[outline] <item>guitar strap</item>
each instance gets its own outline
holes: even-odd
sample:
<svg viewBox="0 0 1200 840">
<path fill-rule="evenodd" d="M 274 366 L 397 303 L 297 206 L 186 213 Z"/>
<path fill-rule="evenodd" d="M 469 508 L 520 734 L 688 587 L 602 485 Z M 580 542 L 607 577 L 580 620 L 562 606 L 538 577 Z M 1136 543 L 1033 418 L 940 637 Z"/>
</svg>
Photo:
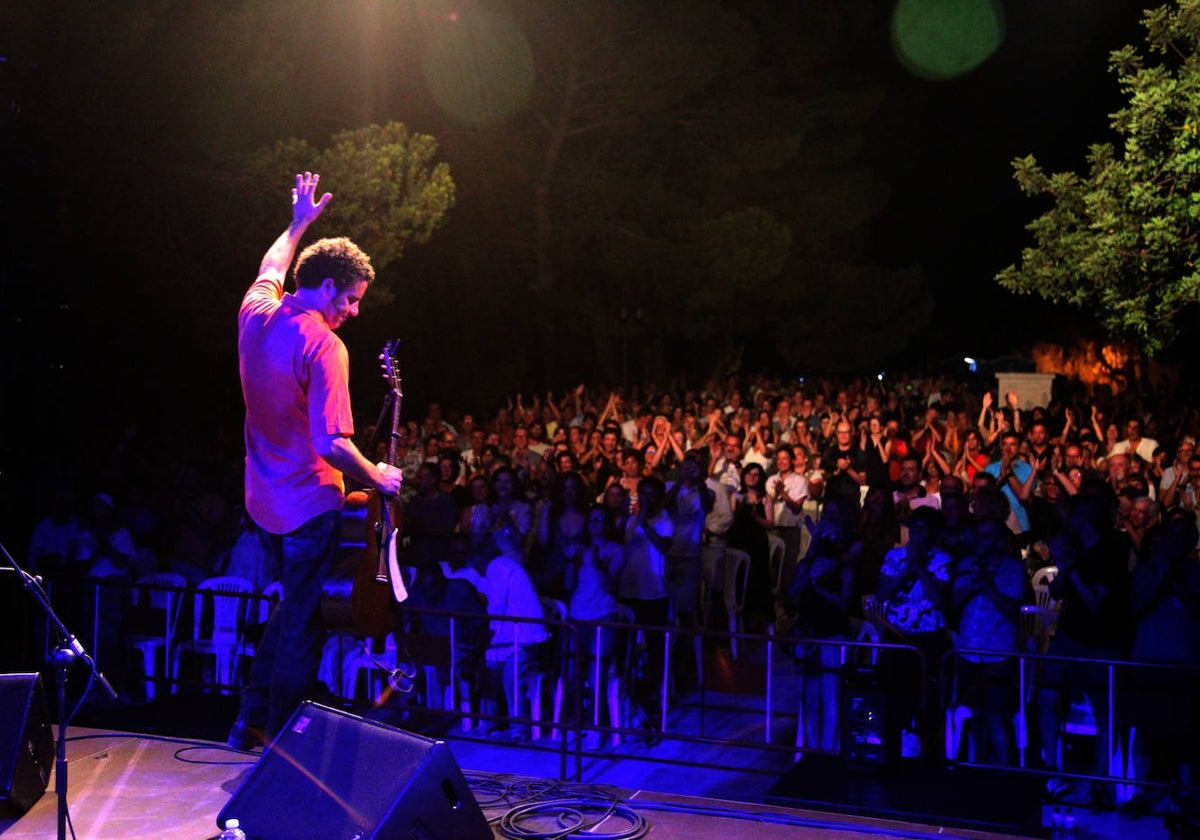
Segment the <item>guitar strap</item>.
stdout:
<svg viewBox="0 0 1200 840">
<path fill-rule="evenodd" d="M 402 603 L 407 599 L 408 595 L 399 564 L 398 533 L 396 528 L 392 528 L 384 535 L 382 549 L 386 558 L 389 578 L 393 594 L 397 603 Z"/>
</svg>

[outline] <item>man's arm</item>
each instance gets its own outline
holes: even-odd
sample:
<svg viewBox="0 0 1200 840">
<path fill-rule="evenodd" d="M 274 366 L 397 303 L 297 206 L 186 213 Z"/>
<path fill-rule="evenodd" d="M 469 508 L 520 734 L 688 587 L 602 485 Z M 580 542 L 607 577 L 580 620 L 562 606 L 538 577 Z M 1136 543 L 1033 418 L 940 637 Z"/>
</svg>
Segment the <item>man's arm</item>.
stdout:
<svg viewBox="0 0 1200 840">
<path fill-rule="evenodd" d="M 339 471 L 362 483 L 373 487 L 385 495 L 394 495 L 399 492 L 401 484 L 401 474 L 399 468 L 389 467 L 384 470 L 368 461 L 349 438 L 339 435 L 324 435 L 314 439 L 313 443 L 318 455 Z"/>
</svg>

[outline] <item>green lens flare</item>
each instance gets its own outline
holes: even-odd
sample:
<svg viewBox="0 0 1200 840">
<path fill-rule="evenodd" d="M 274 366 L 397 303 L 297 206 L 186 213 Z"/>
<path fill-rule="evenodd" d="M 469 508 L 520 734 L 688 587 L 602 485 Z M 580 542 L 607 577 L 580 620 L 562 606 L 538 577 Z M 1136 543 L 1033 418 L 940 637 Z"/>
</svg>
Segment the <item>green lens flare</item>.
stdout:
<svg viewBox="0 0 1200 840">
<path fill-rule="evenodd" d="M 931 80 L 946 80 L 960 76 L 976 68 L 996 52 L 1004 40 L 1004 20 L 1003 11 L 997 0 L 898 0 L 892 17 L 891 32 L 894 50 L 901 63 L 914 75 Z"/>
<path fill-rule="evenodd" d="M 472 14 L 459 17 L 441 31 L 422 57 L 422 69 L 426 84 L 433 98 L 444 111 L 459 121 L 476 126 L 486 126 L 502 121 L 521 109 L 527 103 L 534 76 L 532 52 L 522 32 L 508 20 L 493 14 Z"/>
</svg>

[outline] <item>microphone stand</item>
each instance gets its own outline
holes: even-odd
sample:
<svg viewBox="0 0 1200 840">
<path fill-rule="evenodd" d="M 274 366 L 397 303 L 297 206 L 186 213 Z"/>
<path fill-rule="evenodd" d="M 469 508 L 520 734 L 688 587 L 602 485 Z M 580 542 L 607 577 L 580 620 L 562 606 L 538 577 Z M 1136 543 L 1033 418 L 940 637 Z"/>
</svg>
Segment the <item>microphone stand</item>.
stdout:
<svg viewBox="0 0 1200 840">
<path fill-rule="evenodd" d="M 84 662 L 109 698 L 115 700 L 118 695 L 75 636 L 70 633 L 54 611 L 49 599 L 40 583 L 40 579 L 24 571 L 1 543 L 0 551 L 11 567 L 20 577 L 25 588 L 44 611 L 56 628 L 62 641 L 55 649 L 52 658 L 56 673 L 58 708 L 58 733 L 56 747 L 55 782 L 55 792 L 57 796 L 57 840 L 66 840 L 68 815 L 68 769 L 66 757 L 66 731 L 67 727 L 66 688 L 68 667 L 77 659 Z"/>
</svg>

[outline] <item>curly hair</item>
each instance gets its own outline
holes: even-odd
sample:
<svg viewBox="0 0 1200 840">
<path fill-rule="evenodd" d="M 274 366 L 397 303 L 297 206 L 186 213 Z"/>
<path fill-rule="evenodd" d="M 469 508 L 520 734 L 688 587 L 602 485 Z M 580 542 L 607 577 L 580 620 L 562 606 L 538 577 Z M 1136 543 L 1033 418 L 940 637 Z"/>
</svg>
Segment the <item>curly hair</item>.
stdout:
<svg viewBox="0 0 1200 840">
<path fill-rule="evenodd" d="M 347 237 L 320 239 L 303 250 L 293 270 L 297 288 L 318 288 L 326 278 L 332 279 L 339 292 L 360 281 L 373 282 L 375 275 L 369 256 Z"/>
</svg>

